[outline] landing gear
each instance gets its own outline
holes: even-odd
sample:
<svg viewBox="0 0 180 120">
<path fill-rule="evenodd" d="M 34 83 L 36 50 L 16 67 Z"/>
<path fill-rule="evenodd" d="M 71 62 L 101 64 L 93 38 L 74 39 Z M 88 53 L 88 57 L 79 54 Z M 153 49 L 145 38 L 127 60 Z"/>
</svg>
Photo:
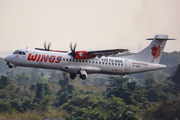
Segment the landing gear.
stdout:
<svg viewBox="0 0 180 120">
<path fill-rule="evenodd" d="M 83 81 L 84 80 L 86 79 L 86 75 L 82 74 L 84 75 L 80 75 L 80 77 Z"/>
<path fill-rule="evenodd" d="M 70 78 L 73 79 L 75 79 L 76 75 L 77 74 L 70 74 Z"/>
<path fill-rule="evenodd" d="M 85 70 L 81 69 L 80 69 L 78 73 L 76 73 L 81 75 L 79 77 L 83 80 L 87 79 L 88 77 L 88 76 Z M 75 79 L 76 78 L 76 74 L 70 74 L 70 76 L 68 76 L 72 79 Z"/>
<path fill-rule="evenodd" d="M 88 76 L 85 70 L 81 69 L 80 68 L 79 74 L 80 72 L 80 77 L 82 80 L 86 80 L 84 79 L 88 78 Z"/>
<path fill-rule="evenodd" d="M 7 63 L 8 67 L 10 68 L 14 67 L 10 65 L 8 61 Z"/>
<path fill-rule="evenodd" d="M 9 65 L 9 68 L 12 68 L 14 66 Z"/>
</svg>

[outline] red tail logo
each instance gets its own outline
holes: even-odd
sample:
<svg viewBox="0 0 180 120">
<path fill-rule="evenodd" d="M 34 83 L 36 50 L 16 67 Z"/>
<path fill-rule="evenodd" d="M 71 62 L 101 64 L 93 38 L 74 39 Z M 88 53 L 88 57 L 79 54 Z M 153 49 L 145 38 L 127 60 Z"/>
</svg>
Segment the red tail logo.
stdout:
<svg viewBox="0 0 180 120">
<path fill-rule="evenodd" d="M 154 58 L 158 58 L 160 56 L 161 52 L 161 50 L 160 45 L 157 47 L 155 46 L 151 48 L 152 50 L 152 55 Z"/>
</svg>

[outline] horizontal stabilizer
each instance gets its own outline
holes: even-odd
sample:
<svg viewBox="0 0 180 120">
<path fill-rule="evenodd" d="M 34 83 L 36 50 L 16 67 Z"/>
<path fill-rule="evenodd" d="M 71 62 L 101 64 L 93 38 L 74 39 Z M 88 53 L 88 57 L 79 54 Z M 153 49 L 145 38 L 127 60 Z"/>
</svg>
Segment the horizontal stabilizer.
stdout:
<svg viewBox="0 0 180 120">
<path fill-rule="evenodd" d="M 156 40 L 175 40 L 177 39 L 169 38 L 156 38 Z M 145 40 L 153 40 L 155 38 L 148 38 Z"/>
</svg>

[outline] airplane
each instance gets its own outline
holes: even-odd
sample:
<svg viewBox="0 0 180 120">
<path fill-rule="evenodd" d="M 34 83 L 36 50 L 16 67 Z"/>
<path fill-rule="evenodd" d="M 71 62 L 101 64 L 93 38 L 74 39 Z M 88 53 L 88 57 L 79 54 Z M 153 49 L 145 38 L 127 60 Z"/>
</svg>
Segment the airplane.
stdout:
<svg viewBox="0 0 180 120">
<path fill-rule="evenodd" d="M 126 49 L 112 49 L 108 50 L 86 51 L 77 51 L 75 50 L 77 45 L 76 42 L 73 48 L 71 43 L 70 42 L 70 47 L 71 51 L 67 51 L 51 50 L 49 49 L 51 44 L 49 44 L 47 48 L 46 46 L 46 42 L 44 45 L 44 49 L 40 48 L 35 48 L 35 50 L 29 49 L 19 49 L 17 50 L 12 54 L 6 57 L 5 60 L 10 68 L 18 66 L 31 67 L 38 68 L 51 69 L 60 70 L 69 73 L 71 79 L 75 79 L 77 74 L 79 74 L 80 78 L 83 80 L 87 79 L 89 74 L 99 73 L 100 74 L 123 75 L 131 74 L 149 71 L 157 70 L 166 68 L 166 65 L 159 64 L 159 62 L 163 53 L 163 50 L 168 39 L 169 40 L 176 40 L 168 38 L 168 35 L 158 34 L 153 38 L 149 38 L 146 40 L 152 40 L 152 41 L 149 46 L 148 46 L 144 49 L 138 53 L 131 55 L 124 56 L 118 57 L 111 57 L 108 55 L 115 55 L 121 52 L 129 51 Z"/>
</svg>

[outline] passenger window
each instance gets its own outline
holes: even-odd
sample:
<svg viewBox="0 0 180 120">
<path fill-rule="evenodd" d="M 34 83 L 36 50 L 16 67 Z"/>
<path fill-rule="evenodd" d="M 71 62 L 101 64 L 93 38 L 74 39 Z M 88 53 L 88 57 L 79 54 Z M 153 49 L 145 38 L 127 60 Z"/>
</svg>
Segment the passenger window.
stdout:
<svg viewBox="0 0 180 120">
<path fill-rule="evenodd" d="M 98 64 L 97 60 L 96 63 L 97 64 Z"/>
<path fill-rule="evenodd" d="M 98 63 L 101 64 L 101 62 Z"/>
<path fill-rule="evenodd" d="M 24 55 L 26 55 L 24 51 L 23 54 Z"/>
<path fill-rule="evenodd" d="M 66 58 L 66 61 L 68 61 L 68 58 Z"/>
<path fill-rule="evenodd" d="M 115 65 L 117 65 L 116 62 Z"/>
<path fill-rule="evenodd" d="M 78 61 L 81 62 L 81 60 Z"/>
<path fill-rule="evenodd" d="M 94 63 L 94 61 L 91 62 Z"/>
<path fill-rule="evenodd" d="M 73 58 L 73 63 L 75 61 Z"/>
<path fill-rule="evenodd" d="M 78 62 L 77 58 L 76 61 L 77 62 Z"/>
<path fill-rule="evenodd" d="M 91 63 L 91 61 L 88 62 Z"/>
<path fill-rule="evenodd" d="M 87 59 L 86 62 L 88 62 Z"/>
<path fill-rule="evenodd" d="M 111 64 L 114 65 L 114 63 Z"/>
<path fill-rule="evenodd" d="M 63 58 L 63 61 L 65 61 L 65 58 Z"/>
<path fill-rule="evenodd" d="M 84 60 L 81 61 L 84 62 Z"/>
<path fill-rule="evenodd" d="M 111 63 L 108 64 L 111 65 Z"/>
<path fill-rule="evenodd" d="M 71 61 L 71 59 L 68 60 Z"/>
</svg>

